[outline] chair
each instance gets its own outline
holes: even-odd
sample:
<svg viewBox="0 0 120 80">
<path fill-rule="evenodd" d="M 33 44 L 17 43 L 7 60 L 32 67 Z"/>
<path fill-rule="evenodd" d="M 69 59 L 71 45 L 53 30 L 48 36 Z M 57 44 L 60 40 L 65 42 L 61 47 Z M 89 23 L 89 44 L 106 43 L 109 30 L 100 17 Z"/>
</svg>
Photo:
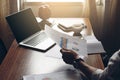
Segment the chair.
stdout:
<svg viewBox="0 0 120 80">
<path fill-rule="evenodd" d="M 1 64 L 3 60 L 6 55 L 7 51 L 1 39 L 0 40 L 0 64 Z"/>
</svg>

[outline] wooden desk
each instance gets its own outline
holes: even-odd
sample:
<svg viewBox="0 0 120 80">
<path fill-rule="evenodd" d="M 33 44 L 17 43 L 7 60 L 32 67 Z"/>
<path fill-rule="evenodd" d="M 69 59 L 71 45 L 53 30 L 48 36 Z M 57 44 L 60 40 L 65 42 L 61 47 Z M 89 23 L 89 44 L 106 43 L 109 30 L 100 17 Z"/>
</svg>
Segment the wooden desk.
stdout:
<svg viewBox="0 0 120 80">
<path fill-rule="evenodd" d="M 15 39 L 9 50 L 2 64 L 1 63 L 0 72 L 0 80 L 19 80 L 21 79 L 23 75 L 36 74 L 47 73 L 63 70 L 72 66 L 66 64 L 61 60 L 63 59 L 60 59 L 48 57 L 45 56 L 45 53 L 44 53 L 37 51 L 22 47 L 18 46 L 18 43 L 17 45 L 16 41 Z M 95 67 L 103 69 L 104 68 L 100 54 L 95 54 L 93 55 L 89 55 L 88 60 L 87 58 L 87 62 L 90 66 L 91 65 Z"/>
</svg>

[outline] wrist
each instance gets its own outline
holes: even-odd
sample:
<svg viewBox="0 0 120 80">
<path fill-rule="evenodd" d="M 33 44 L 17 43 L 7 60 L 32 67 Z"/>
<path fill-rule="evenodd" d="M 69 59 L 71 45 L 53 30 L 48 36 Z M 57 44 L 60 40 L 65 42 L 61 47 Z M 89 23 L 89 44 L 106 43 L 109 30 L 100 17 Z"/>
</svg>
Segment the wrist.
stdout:
<svg viewBox="0 0 120 80">
<path fill-rule="evenodd" d="M 84 62 L 84 60 L 80 58 L 78 58 L 74 60 L 73 63 L 74 68 L 79 69 L 80 63 L 80 62 Z"/>
</svg>

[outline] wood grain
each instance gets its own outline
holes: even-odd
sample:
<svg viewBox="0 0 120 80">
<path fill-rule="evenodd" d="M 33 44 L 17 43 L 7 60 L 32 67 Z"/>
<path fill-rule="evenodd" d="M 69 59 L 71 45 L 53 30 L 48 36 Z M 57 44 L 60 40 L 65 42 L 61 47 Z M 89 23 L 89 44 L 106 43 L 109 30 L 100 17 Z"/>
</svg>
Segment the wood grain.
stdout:
<svg viewBox="0 0 120 80">
<path fill-rule="evenodd" d="M 70 67 L 70 66 L 64 63 L 62 59 L 53 58 L 49 57 L 45 57 L 44 53 L 30 49 L 18 46 L 17 42 L 16 41 L 15 39 L 9 50 L 3 62 L 0 67 L 0 80 L 19 80 L 21 79 L 23 75 L 36 74 L 40 74 L 54 72 L 58 71 L 63 70 L 68 67 Z M 88 64 L 98 68 L 104 69 L 104 68 L 100 54 L 95 54 L 93 55 L 89 55 L 87 61 L 86 61 Z"/>
</svg>

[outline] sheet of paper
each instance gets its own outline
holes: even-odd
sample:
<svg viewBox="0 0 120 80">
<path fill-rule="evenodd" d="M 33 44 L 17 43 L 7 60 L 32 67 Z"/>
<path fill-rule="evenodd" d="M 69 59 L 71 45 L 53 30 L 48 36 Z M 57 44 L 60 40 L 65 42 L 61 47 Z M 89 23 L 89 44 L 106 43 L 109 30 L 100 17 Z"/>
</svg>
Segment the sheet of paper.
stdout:
<svg viewBox="0 0 120 80">
<path fill-rule="evenodd" d="M 29 75 L 23 76 L 23 80 L 82 80 L 81 77 L 80 73 L 79 73 L 75 70 L 64 70 L 66 71 L 55 72 L 53 73 L 43 74 Z"/>
<path fill-rule="evenodd" d="M 105 53 L 105 51 L 100 41 L 98 41 L 94 35 L 90 35 L 92 36 L 86 36 L 85 38 L 87 41 L 87 50 L 88 54 L 97 53 Z"/>
<path fill-rule="evenodd" d="M 69 36 L 69 35 L 59 32 L 53 29 L 46 25 L 45 27 L 45 31 L 48 36 L 52 38 L 50 39 L 52 39 L 61 47 L 62 47 L 61 44 L 61 42 L 64 42 L 60 40 L 63 38 L 67 40 L 66 44 L 66 48 L 69 49 L 73 50 L 74 51 L 80 55 L 80 56 L 84 56 L 87 57 L 87 47 L 86 40 L 82 39 L 81 39 L 78 37 Z"/>
<path fill-rule="evenodd" d="M 45 54 L 46 57 L 50 57 L 55 58 L 62 59 L 62 55 L 60 51 L 61 47 L 59 45 L 55 45 L 52 49 L 48 50 Z"/>
</svg>

